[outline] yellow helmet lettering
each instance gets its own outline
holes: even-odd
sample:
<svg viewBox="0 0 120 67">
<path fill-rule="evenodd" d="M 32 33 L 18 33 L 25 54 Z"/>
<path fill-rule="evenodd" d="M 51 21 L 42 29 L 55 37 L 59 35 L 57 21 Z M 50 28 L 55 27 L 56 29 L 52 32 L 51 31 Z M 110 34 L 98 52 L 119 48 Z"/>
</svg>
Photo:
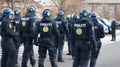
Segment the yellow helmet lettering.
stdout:
<svg viewBox="0 0 120 67">
<path fill-rule="evenodd" d="M 17 14 L 20 12 L 16 11 L 16 15 Z"/>
<path fill-rule="evenodd" d="M 47 16 L 50 16 L 51 15 L 49 11 L 47 14 Z"/>
<path fill-rule="evenodd" d="M 33 10 L 31 7 L 30 11 L 32 12 Z"/>
<path fill-rule="evenodd" d="M 85 11 L 83 15 L 86 16 L 89 14 L 86 12 Z"/>
</svg>

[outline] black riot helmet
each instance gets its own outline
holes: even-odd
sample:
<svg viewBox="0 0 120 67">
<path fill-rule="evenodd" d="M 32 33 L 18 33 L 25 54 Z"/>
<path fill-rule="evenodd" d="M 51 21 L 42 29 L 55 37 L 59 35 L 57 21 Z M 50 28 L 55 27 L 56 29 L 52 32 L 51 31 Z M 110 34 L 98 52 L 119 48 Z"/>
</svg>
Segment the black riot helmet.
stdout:
<svg viewBox="0 0 120 67">
<path fill-rule="evenodd" d="M 74 20 L 78 19 L 78 15 L 75 13 L 72 14 L 72 19 Z"/>
<path fill-rule="evenodd" d="M 7 7 L 6 6 L 3 10 L 3 16 L 9 16 L 10 14 L 14 14 L 11 8 Z"/>
<path fill-rule="evenodd" d="M 14 9 L 14 14 L 17 15 L 21 15 L 21 11 L 17 8 Z"/>
<path fill-rule="evenodd" d="M 5 7 L 3 10 L 3 16 L 1 17 L 7 17 L 11 19 L 13 19 L 14 15 L 14 13 L 12 9 L 8 7 Z M 10 18 L 10 16 L 11 16 L 11 17 Z"/>
<path fill-rule="evenodd" d="M 95 18 L 99 15 L 95 12 L 92 12 L 91 14 L 91 18 Z"/>
<path fill-rule="evenodd" d="M 80 12 L 80 17 L 88 17 L 90 15 L 90 11 L 86 8 L 83 8 Z"/>
<path fill-rule="evenodd" d="M 47 17 L 51 17 L 52 15 L 52 13 L 50 9 L 45 9 L 42 13 L 43 18 Z"/>
<path fill-rule="evenodd" d="M 34 5 L 30 5 L 27 9 L 28 14 L 29 13 L 34 12 L 36 12 L 36 9 Z"/>
<path fill-rule="evenodd" d="M 63 11 L 59 11 L 57 15 L 57 16 L 62 17 L 66 16 L 65 15 Z"/>
</svg>

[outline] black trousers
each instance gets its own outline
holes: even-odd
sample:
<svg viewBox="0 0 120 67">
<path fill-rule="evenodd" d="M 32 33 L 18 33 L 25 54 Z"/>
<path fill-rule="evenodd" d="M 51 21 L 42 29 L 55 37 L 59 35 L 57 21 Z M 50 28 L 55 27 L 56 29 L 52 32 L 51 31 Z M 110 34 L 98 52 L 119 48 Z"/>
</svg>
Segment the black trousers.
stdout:
<svg viewBox="0 0 120 67">
<path fill-rule="evenodd" d="M 2 50 L 2 56 L 1 63 L 1 67 L 15 67 L 17 58 L 17 50 L 16 45 L 13 39 L 8 39 L 2 38 L 1 44 Z"/>
</svg>

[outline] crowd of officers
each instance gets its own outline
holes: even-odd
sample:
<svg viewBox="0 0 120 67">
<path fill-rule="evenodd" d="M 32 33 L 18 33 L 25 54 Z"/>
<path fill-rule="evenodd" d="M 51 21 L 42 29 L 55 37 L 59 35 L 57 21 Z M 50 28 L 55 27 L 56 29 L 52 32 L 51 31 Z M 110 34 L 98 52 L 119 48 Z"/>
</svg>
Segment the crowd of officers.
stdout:
<svg viewBox="0 0 120 67">
<path fill-rule="evenodd" d="M 18 63 L 18 57 L 19 47 L 22 45 L 20 44 L 24 45 L 24 51 L 23 53 L 21 67 L 28 67 L 27 64 L 27 63 L 30 58 L 30 62 L 32 66 L 33 67 L 35 67 L 36 61 L 34 56 L 34 52 L 33 45 L 35 45 L 39 47 L 38 54 L 39 54 L 38 61 L 38 67 L 44 67 L 44 62 L 46 57 L 47 51 L 49 52 L 51 67 L 58 67 L 56 61 L 60 62 L 64 62 L 63 55 L 63 48 L 65 39 L 69 40 L 68 41 L 69 51 L 68 55 L 72 55 L 73 60 L 73 66 L 71 67 L 87 67 L 88 65 L 89 59 L 90 61 L 90 66 L 88 67 L 95 67 L 96 61 L 100 51 L 101 45 L 101 38 L 103 38 L 105 36 L 103 26 L 97 22 L 97 13 L 93 12 L 94 13 L 90 13 L 90 12 L 88 9 L 84 8 L 80 11 L 79 17 L 79 19 L 77 14 L 72 14 L 72 16 L 70 17 L 65 18 L 64 12 L 63 11 L 59 11 L 56 17 L 52 18 L 52 13 L 50 9 L 45 9 L 42 13 L 42 19 L 38 21 L 35 18 L 35 14 L 36 10 L 35 6 L 32 5 L 27 8 L 27 13 L 22 17 L 21 18 L 21 13 L 19 9 L 15 8 L 13 11 L 11 8 L 5 7 L 3 10 L 3 15 L 1 19 L 1 27 L 0 25 L 1 30 L 0 35 L 1 33 L 2 40 L 1 42 L 2 52 L 1 67 L 17 67 Z"/>
</svg>

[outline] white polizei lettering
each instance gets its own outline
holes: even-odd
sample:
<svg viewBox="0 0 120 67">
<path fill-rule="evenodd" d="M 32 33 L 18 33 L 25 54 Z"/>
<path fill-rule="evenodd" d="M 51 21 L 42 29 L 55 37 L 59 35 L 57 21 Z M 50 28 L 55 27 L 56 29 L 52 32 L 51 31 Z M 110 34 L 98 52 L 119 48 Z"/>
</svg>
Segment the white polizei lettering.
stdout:
<svg viewBox="0 0 120 67">
<path fill-rule="evenodd" d="M 74 27 L 86 27 L 86 24 L 74 24 Z"/>
<path fill-rule="evenodd" d="M 29 20 L 29 18 L 21 18 L 21 20 Z"/>
<path fill-rule="evenodd" d="M 40 26 L 52 26 L 52 23 L 40 23 Z"/>
<path fill-rule="evenodd" d="M 59 21 L 56 21 L 56 24 L 61 24 L 63 22 Z"/>
<path fill-rule="evenodd" d="M 14 21 L 18 24 L 19 24 L 19 21 Z"/>
</svg>

